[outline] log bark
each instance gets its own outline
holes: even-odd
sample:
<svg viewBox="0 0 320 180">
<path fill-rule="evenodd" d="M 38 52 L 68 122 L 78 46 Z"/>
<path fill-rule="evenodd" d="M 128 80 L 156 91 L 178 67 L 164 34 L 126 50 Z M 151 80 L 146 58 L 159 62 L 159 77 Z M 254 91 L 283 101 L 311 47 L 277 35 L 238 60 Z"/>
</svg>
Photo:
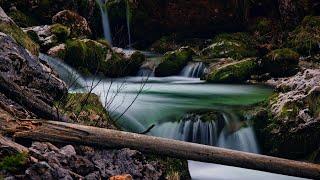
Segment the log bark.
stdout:
<svg viewBox="0 0 320 180">
<path fill-rule="evenodd" d="M 41 122 L 36 122 L 35 128 L 29 131 L 19 132 L 15 134 L 15 138 L 24 138 L 39 141 L 48 141 L 62 143 L 84 145 L 112 148 L 129 148 L 138 150 L 145 153 L 149 153 L 163 155 L 171 157 L 226 165 L 275 173 L 293 176 L 316 179 L 320 179 L 320 165 L 278 158 L 231 150 L 209 146 L 185 142 L 174 140 L 131 133 L 112 130 L 79 125 L 60 122 L 46 121 Z"/>
<path fill-rule="evenodd" d="M 0 135 L 0 149 L 3 148 L 10 148 L 16 151 L 16 152 L 23 153 L 27 153 L 29 152 L 28 148 L 25 147 L 12 141 L 11 140 Z"/>
</svg>

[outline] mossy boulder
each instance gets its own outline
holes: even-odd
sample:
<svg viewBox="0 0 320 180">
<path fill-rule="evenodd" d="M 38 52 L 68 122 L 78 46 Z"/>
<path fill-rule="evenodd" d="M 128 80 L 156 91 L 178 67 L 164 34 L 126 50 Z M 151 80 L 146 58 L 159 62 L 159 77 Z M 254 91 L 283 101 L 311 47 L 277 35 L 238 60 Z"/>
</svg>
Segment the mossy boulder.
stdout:
<svg viewBox="0 0 320 180">
<path fill-rule="evenodd" d="M 85 74 L 95 74 L 101 72 L 103 72 L 105 67 L 106 67 L 106 60 L 107 54 L 111 52 L 111 48 L 110 47 L 98 42 L 93 40 L 87 39 L 79 40 L 81 39 L 76 39 L 74 40 L 70 40 L 66 42 L 65 51 L 65 56 L 61 58 L 68 64 L 74 67 L 80 71 Z M 111 57 L 114 58 L 116 57 Z"/>
<path fill-rule="evenodd" d="M 266 55 L 261 64 L 262 68 L 262 71 L 266 73 L 270 73 L 271 76 L 278 77 L 290 76 L 297 72 L 298 68 L 299 61 L 299 57 L 300 57 L 298 53 L 290 49 L 286 48 L 282 49 L 278 49 L 273 51 Z"/>
<path fill-rule="evenodd" d="M 60 24 L 55 24 L 51 26 L 51 33 L 54 34 L 59 42 L 65 42 L 68 38 L 70 36 L 70 32 L 71 33 L 69 28 Z"/>
<path fill-rule="evenodd" d="M 28 50 L 34 55 L 38 55 L 39 51 L 39 46 L 25 33 L 15 24 L 11 18 L 7 16 L 1 7 L 0 8 L 0 32 L 2 32 L 14 38 L 16 42 Z"/>
<path fill-rule="evenodd" d="M 224 65 L 221 67 L 212 69 L 210 73 L 207 75 L 206 79 L 208 82 L 217 83 L 242 83 L 249 79 L 251 75 L 253 75 L 257 72 L 259 67 L 258 64 L 257 60 L 254 58 L 249 58 L 240 61 Z"/>
<path fill-rule="evenodd" d="M 192 60 L 192 56 L 194 55 L 194 51 L 191 48 L 187 47 L 183 47 L 175 51 L 169 52 L 165 54 L 162 61 L 155 70 L 155 75 L 158 76 L 162 77 L 165 76 L 177 75 L 183 68 L 188 62 Z"/>
<path fill-rule="evenodd" d="M 136 75 L 140 67 L 145 60 L 145 56 L 141 53 L 136 51 L 129 55 L 126 55 L 123 51 L 118 52 L 111 48 L 107 41 L 101 40 L 96 41 L 88 39 L 74 39 L 66 42 L 64 53 L 60 53 L 65 56 L 60 58 L 65 59 L 65 62 L 74 67 L 80 71 L 85 74 L 95 74 L 100 73 L 106 76 L 111 77 L 120 77 L 132 75 Z"/>
<path fill-rule="evenodd" d="M 212 44 L 206 48 L 201 51 L 201 55 L 205 57 L 206 58 L 234 58 L 232 59 L 239 60 L 248 57 L 252 57 L 256 56 L 257 52 L 254 48 L 255 45 L 253 40 L 252 39 L 248 34 L 244 33 L 235 33 L 233 34 L 223 34 L 217 35 L 214 39 Z"/>
<path fill-rule="evenodd" d="M 177 46 L 176 38 L 173 36 L 163 36 L 158 40 L 156 41 L 152 44 L 150 49 L 155 52 L 161 53 L 165 53 L 169 51 L 173 51 L 179 48 L 178 44 Z"/>
<path fill-rule="evenodd" d="M 306 56 L 313 55 L 320 52 L 320 46 L 319 48 L 320 38 L 320 16 L 306 16 L 301 23 L 301 25 L 297 27 L 294 31 L 289 34 L 289 37 L 287 43 L 288 47 L 289 47 L 295 50 L 301 54 Z"/>
<path fill-rule="evenodd" d="M 66 26 L 71 29 L 71 37 L 77 37 L 75 38 L 83 37 L 87 37 L 91 36 L 92 33 L 88 23 L 86 19 L 75 12 L 69 10 L 65 10 L 58 13 L 54 16 L 53 15 L 52 22 L 55 23 L 61 24 L 65 26 Z"/>
</svg>

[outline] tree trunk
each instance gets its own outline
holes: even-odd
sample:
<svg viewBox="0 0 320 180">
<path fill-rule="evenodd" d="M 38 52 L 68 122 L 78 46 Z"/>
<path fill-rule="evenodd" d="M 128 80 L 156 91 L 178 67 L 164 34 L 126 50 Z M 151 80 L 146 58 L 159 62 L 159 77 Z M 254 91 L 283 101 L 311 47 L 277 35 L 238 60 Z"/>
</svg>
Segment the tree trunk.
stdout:
<svg viewBox="0 0 320 180">
<path fill-rule="evenodd" d="M 186 159 L 204 162 L 214 163 L 251 169 L 287 175 L 309 178 L 316 179 L 320 179 L 320 165 L 283 159 L 261 155 L 254 154 L 230 150 L 209 146 L 161 138 L 131 133 L 112 130 L 79 125 L 60 122 L 46 121 L 39 121 L 35 122 L 34 129 L 15 133 L 16 138 L 30 139 L 38 141 L 48 141 L 60 143 L 85 145 L 112 148 L 129 148 L 138 150 L 142 152 L 156 154 L 178 158 Z"/>
</svg>

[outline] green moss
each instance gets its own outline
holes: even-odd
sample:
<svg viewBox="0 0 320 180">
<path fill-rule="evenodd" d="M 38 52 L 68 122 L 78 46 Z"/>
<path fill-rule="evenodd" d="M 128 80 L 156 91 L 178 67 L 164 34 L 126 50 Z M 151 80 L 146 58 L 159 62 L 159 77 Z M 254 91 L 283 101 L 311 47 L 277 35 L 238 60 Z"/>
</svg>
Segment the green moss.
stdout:
<svg viewBox="0 0 320 180">
<path fill-rule="evenodd" d="M 181 49 L 167 53 L 164 55 L 163 62 L 159 64 L 155 71 L 156 76 L 166 76 L 175 75 L 179 73 L 188 62 L 192 60 L 192 56 L 194 53 L 192 49 L 188 48 L 181 48 Z"/>
<path fill-rule="evenodd" d="M 215 37 L 213 41 L 213 44 L 206 48 L 202 51 L 202 55 L 208 58 L 232 58 L 236 60 L 238 60 L 242 59 L 246 57 L 251 57 L 256 56 L 257 52 L 254 48 L 254 43 L 255 43 L 249 35 L 245 33 L 236 33 L 232 34 L 221 34 Z"/>
<path fill-rule="evenodd" d="M 70 40 L 66 42 L 66 46 L 65 57 L 63 58 L 65 62 L 81 71 L 85 73 L 89 72 L 95 74 L 104 71 L 106 60 L 105 62 L 106 55 L 109 49 L 109 47 L 107 47 L 102 44 L 92 40 Z"/>
<path fill-rule="evenodd" d="M 296 118 L 299 112 L 299 107 L 297 103 L 296 102 L 292 102 L 290 103 L 286 103 L 281 110 L 279 117 L 291 120 Z"/>
<path fill-rule="evenodd" d="M 32 54 L 37 56 L 39 52 L 39 45 L 32 41 L 30 37 L 25 33 L 17 26 L 14 24 L 9 23 L 1 21 L 0 22 L 0 31 L 10 36 L 16 40 L 16 42 L 31 52 Z"/>
<path fill-rule="evenodd" d="M 221 83 L 240 83 L 250 78 L 250 76 L 254 74 L 257 70 L 258 69 L 258 65 L 255 59 L 245 59 L 234 63 L 228 64 L 217 69 L 213 69 L 211 73 L 207 76 L 207 80 L 208 82 Z"/>
<path fill-rule="evenodd" d="M 109 114 L 104 107 L 100 101 L 99 96 L 95 95 L 96 94 L 78 93 L 69 93 L 68 96 L 64 102 L 57 102 L 54 104 L 58 107 L 73 120 L 84 125 L 93 126 L 97 126 L 105 128 L 110 128 L 114 129 L 117 127 L 115 123 L 109 115 Z"/>
<path fill-rule="evenodd" d="M 8 13 L 8 16 L 12 18 L 15 23 L 20 27 L 29 27 L 37 25 L 37 23 L 35 19 L 34 19 L 30 16 L 29 16 L 18 10 L 14 10 L 16 11 L 12 11 Z"/>
<path fill-rule="evenodd" d="M 269 73 L 273 76 L 279 77 L 286 76 L 294 74 L 297 70 L 298 69 L 299 59 L 300 55 L 296 52 L 290 49 L 286 48 L 282 49 L 278 49 L 273 51 L 266 55 L 262 62 L 262 67 L 263 71 Z"/>
<path fill-rule="evenodd" d="M 251 31 L 255 32 L 259 32 L 262 35 L 264 35 L 268 33 L 272 32 L 272 31 L 274 27 L 273 27 L 274 25 L 271 19 L 265 18 L 258 18 L 255 22 L 253 26 L 251 27 Z"/>
<path fill-rule="evenodd" d="M 19 154 L 4 157 L 0 162 L 0 170 L 3 170 L 13 172 L 17 171 L 20 168 L 26 164 L 28 155 L 24 153 L 17 153 Z"/>
<path fill-rule="evenodd" d="M 292 32 L 291 32 L 287 42 L 287 46 L 292 48 L 299 52 L 300 54 L 305 55 L 312 55 L 318 52 L 320 48 L 319 49 L 320 37 L 320 16 L 306 16 L 302 22 L 300 26 L 299 26 Z"/>
<path fill-rule="evenodd" d="M 51 26 L 51 32 L 56 36 L 58 41 L 61 42 L 65 42 L 70 35 L 70 29 L 67 27 L 60 24 L 55 24 Z"/>
</svg>

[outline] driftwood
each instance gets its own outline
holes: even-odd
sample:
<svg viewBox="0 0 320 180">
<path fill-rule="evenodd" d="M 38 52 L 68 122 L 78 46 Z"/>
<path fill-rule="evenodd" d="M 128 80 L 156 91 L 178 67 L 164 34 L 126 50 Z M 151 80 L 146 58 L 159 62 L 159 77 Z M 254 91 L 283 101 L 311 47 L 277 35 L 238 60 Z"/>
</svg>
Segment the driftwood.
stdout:
<svg viewBox="0 0 320 180">
<path fill-rule="evenodd" d="M 10 148 L 17 152 L 22 153 L 27 153 L 29 152 L 28 148 L 25 147 L 12 141 L 11 140 L 0 135 L 0 149 L 5 148 Z"/>
<path fill-rule="evenodd" d="M 138 150 L 142 152 L 163 155 L 171 157 L 193 160 L 197 161 L 214 163 L 263 171 L 281 174 L 316 179 L 320 179 L 320 165 L 313 164 L 266 156 L 230 150 L 209 146 L 161 138 L 131 133 L 92 127 L 79 125 L 60 122 L 46 121 L 36 121 L 33 130 L 15 132 L 15 138 L 29 139 L 39 141 L 47 141 L 61 143 L 86 145 L 110 148 L 125 148 L 125 147 Z"/>
</svg>

